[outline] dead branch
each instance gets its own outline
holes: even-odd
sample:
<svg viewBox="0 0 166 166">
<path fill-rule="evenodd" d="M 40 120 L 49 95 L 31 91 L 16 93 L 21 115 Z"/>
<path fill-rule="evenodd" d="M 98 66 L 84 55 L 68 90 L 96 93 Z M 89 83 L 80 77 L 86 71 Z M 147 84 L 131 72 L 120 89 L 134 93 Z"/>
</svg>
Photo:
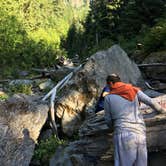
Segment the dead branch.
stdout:
<svg viewBox="0 0 166 166">
<path fill-rule="evenodd" d="M 31 78 L 29 79 L 31 80 L 40 79 L 51 78 L 51 75 L 49 74 L 43 74 L 45 75 L 41 74 L 43 75 L 38 75 Z"/>
<path fill-rule="evenodd" d="M 0 80 L 0 83 L 10 82 L 12 80 L 9 79 L 5 79 L 7 80 Z"/>
<path fill-rule="evenodd" d="M 59 138 L 58 135 L 57 126 L 55 120 L 55 111 L 54 106 L 55 108 L 55 102 L 54 104 L 55 100 L 57 91 L 63 88 L 68 82 L 71 78 L 73 76 L 74 72 L 78 71 L 82 66 L 81 64 L 80 66 L 79 66 L 72 72 L 65 77 L 59 82 L 58 83 L 49 93 L 48 91 L 48 95 L 47 93 L 42 100 L 44 101 L 51 96 L 50 103 L 50 111 L 51 119 L 52 127 L 54 132 L 57 137 L 58 138 Z"/>
<path fill-rule="evenodd" d="M 136 65 L 140 68 L 147 67 L 161 67 L 166 66 L 166 63 L 153 63 L 149 64 L 140 64 Z"/>
<path fill-rule="evenodd" d="M 149 89 L 154 90 L 158 90 L 156 91 L 162 90 L 166 90 L 166 87 L 158 88 L 153 87 L 146 81 L 145 80 L 145 84 Z"/>
</svg>

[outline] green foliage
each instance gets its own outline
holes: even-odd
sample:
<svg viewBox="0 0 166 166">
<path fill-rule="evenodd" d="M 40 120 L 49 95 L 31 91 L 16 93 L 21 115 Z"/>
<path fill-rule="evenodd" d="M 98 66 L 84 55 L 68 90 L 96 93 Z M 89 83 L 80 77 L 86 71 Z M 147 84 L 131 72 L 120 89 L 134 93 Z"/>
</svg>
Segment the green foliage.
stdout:
<svg viewBox="0 0 166 166">
<path fill-rule="evenodd" d="M 97 43 L 105 37 L 109 35 L 111 35 L 111 31 L 115 24 L 114 21 L 114 15 L 113 11 L 115 10 L 116 6 L 114 6 L 114 2 L 113 0 L 110 4 L 107 0 L 97 0 L 91 3 L 91 10 L 87 18 L 85 26 L 86 28 L 86 32 L 84 33 L 90 35 L 90 40 L 89 40 L 92 44 L 93 45 L 94 43 L 99 44 Z M 116 2 L 117 7 L 118 9 L 118 6 Z"/>
<path fill-rule="evenodd" d="M 9 96 L 6 94 L 0 94 L 0 101 L 8 99 Z"/>
<path fill-rule="evenodd" d="M 9 89 L 8 90 L 10 94 L 21 93 L 29 95 L 32 94 L 32 85 L 28 84 L 17 84 L 13 85 L 9 85 Z"/>
<path fill-rule="evenodd" d="M 83 18 L 83 13 L 79 14 L 80 10 L 74 8 L 68 3 L 61 2 L 53 0 L 19 0 L 21 1 L 13 0 L 7 0 L 3 1 L 0 1 L 0 59 L 1 63 L 0 66 L 2 70 L 0 74 L 2 76 L 10 75 L 13 69 L 28 69 L 32 67 L 47 67 L 52 65 L 59 54 L 66 56 L 66 53 L 63 48 L 61 50 L 61 40 L 65 40 L 67 36 L 68 31 L 71 24 L 78 19 L 79 21 Z M 86 12 L 86 8 L 83 7 L 84 11 L 82 12 Z"/>
<path fill-rule="evenodd" d="M 59 140 L 55 137 L 52 137 L 50 138 L 45 141 L 41 141 L 37 146 L 35 150 L 33 158 L 36 160 L 41 161 L 39 162 L 43 165 L 48 165 L 49 160 L 55 152 L 57 147 L 61 145 L 67 145 L 67 142 L 63 140 Z"/>
<path fill-rule="evenodd" d="M 84 33 L 85 29 L 83 25 L 85 21 L 85 19 L 88 13 L 88 6 L 84 5 L 86 6 L 82 6 L 84 7 L 74 9 L 72 15 L 73 13 L 73 18 L 74 18 L 69 29 L 67 36 L 67 38 L 63 38 L 61 41 L 61 47 L 66 49 L 69 57 L 74 57 L 76 53 L 80 55 L 83 49 L 85 41 L 84 40 Z M 65 15 L 69 15 L 70 12 L 67 12 L 69 13 Z"/>
<path fill-rule="evenodd" d="M 61 43 L 62 47 L 65 47 L 68 51 L 68 53 L 69 57 L 73 57 L 76 53 L 79 54 L 80 54 L 81 51 L 83 46 L 82 44 L 83 42 L 83 37 L 82 35 L 84 31 L 83 27 L 81 23 L 77 22 L 78 23 L 73 23 L 70 28 L 69 30 L 67 39 Z"/>
<path fill-rule="evenodd" d="M 127 38 L 126 40 L 125 36 L 120 36 L 119 34 L 118 39 L 118 44 L 127 52 L 129 56 L 133 54 L 132 53 L 136 50 L 137 50 L 137 44 L 140 43 L 138 44 L 143 44 L 143 39 L 145 34 L 143 33 L 144 34 L 140 34 L 130 39 Z"/>
<path fill-rule="evenodd" d="M 91 55 L 97 52 L 98 51 L 104 50 L 111 47 L 112 46 L 114 42 L 110 39 L 103 38 L 105 39 L 102 39 L 99 43 L 95 45 L 91 48 L 89 48 L 88 53 L 90 55 Z"/>
<path fill-rule="evenodd" d="M 124 2 L 119 13 L 119 18 L 117 21 L 117 27 L 116 31 L 121 34 L 122 34 L 127 38 L 129 39 L 133 37 L 140 32 L 143 26 L 146 25 L 150 27 L 151 27 L 155 24 L 158 17 L 162 16 L 165 10 L 165 2 L 162 0 L 152 0 L 154 1 L 148 0 L 130 0 L 126 1 L 124 0 Z"/>
<path fill-rule="evenodd" d="M 114 43 L 119 43 L 131 54 L 135 48 L 138 42 L 143 43 L 146 52 L 165 48 L 165 29 L 164 14 L 166 6 L 164 0 L 110 0 L 112 1 L 104 0 L 93 0 L 90 4 L 90 11 L 86 1 L 84 6 L 75 8 L 70 3 L 70 1 L 48 0 L 7 0 L 3 1 L 0 1 L 0 62 L 1 60 L 0 69 L 1 67 L 0 76 L 4 77 L 15 73 L 16 70 L 27 70 L 33 67 L 49 67 L 54 65 L 56 59 L 60 56 L 72 57 L 77 53 L 82 59 L 101 49 L 105 49 L 109 47 Z M 163 17 L 163 21 L 159 20 Z"/>
<path fill-rule="evenodd" d="M 88 15 L 84 24 L 84 30 L 81 34 L 74 26 L 69 32 L 68 41 L 66 46 L 63 46 L 68 50 L 69 54 L 71 51 L 73 54 L 77 53 L 84 57 L 90 55 L 96 51 L 106 47 L 110 47 L 113 43 L 117 43 L 121 45 L 129 54 L 132 54 L 137 47 L 137 43 L 145 43 L 145 51 L 147 51 L 153 47 L 153 44 L 156 49 L 152 49 L 151 51 L 155 50 L 158 48 L 166 46 L 163 43 L 165 36 L 164 30 L 163 23 L 161 28 L 154 27 L 159 20 L 159 18 L 166 18 L 163 16 L 166 9 L 165 1 L 163 0 L 114 0 L 110 1 L 104 0 L 92 0 L 90 7 L 90 11 Z M 77 52 L 74 53 L 74 48 Z M 154 44 L 155 40 L 158 42 Z M 155 39 L 154 34 L 155 35 L 157 39 Z M 102 41 L 108 41 L 108 45 L 107 42 Z M 153 42 L 149 41 L 153 40 Z"/>
<path fill-rule="evenodd" d="M 166 20 L 164 19 L 160 21 L 159 22 L 159 23 L 150 29 L 150 31 L 145 35 L 144 40 L 144 48 L 146 52 L 148 52 L 160 50 L 164 50 L 166 47 Z"/>
<path fill-rule="evenodd" d="M 72 142 L 78 140 L 79 140 L 80 136 L 79 138 L 79 132 L 78 131 L 74 131 L 76 132 L 72 135 L 73 136 L 68 139 Z"/>
</svg>

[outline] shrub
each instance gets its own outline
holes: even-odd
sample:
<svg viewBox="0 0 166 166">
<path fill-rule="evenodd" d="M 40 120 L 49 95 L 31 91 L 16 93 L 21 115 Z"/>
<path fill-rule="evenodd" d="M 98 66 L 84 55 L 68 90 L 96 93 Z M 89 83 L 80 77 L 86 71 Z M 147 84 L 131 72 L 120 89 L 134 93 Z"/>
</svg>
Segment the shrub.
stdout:
<svg viewBox="0 0 166 166">
<path fill-rule="evenodd" d="M 163 20 L 161 20 L 157 25 L 152 28 L 151 29 L 149 33 L 148 32 L 144 39 L 144 48 L 146 52 L 150 52 L 164 49 L 166 48 L 166 23 L 165 19 Z"/>
<path fill-rule="evenodd" d="M 45 141 L 42 141 L 38 144 L 34 153 L 33 159 L 37 160 L 41 163 L 40 164 L 44 165 L 48 165 L 49 160 L 55 152 L 57 147 L 60 145 L 67 145 L 67 142 L 63 140 L 60 140 L 53 136 L 51 137 Z"/>
<path fill-rule="evenodd" d="M 0 101 L 5 100 L 9 97 L 8 96 L 7 94 L 0 94 Z"/>
<path fill-rule="evenodd" d="M 32 94 L 32 85 L 28 84 L 17 84 L 13 85 L 9 85 L 9 93 L 13 94 L 16 93 L 23 93 L 28 95 Z"/>
</svg>

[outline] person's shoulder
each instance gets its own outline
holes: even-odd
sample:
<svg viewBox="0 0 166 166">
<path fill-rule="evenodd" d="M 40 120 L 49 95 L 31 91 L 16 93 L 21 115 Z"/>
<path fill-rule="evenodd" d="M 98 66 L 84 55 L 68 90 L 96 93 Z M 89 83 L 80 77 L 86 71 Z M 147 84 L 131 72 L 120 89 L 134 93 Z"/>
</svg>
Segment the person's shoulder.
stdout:
<svg viewBox="0 0 166 166">
<path fill-rule="evenodd" d="M 103 91 L 108 92 L 110 91 L 110 88 L 107 86 L 106 85 L 103 89 Z"/>
<path fill-rule="evenodd" d="M 109 94 L 105 96 L 104 99 L 107 100 L 111 98 L 112 94 Z"/>
<path fill-rule="evenodd" d="M 138 90 L 137 95 L 146 95 L 142 90 Z"/>
</svg>

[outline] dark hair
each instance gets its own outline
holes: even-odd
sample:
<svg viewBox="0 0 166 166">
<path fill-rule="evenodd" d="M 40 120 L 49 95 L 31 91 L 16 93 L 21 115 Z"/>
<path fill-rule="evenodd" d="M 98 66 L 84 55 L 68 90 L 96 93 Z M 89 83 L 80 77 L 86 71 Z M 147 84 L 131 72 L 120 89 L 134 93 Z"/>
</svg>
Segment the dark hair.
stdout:
<svg viewBox="0 0 166 166">
<path fill-rule="evenodd" d="M 116 74 L 112 74 L 107 76 L 106 81 L 107 83 L 112 82 L 112 83 L 119 82 L 121 81 L 120 77 Z"/>
</svg>

